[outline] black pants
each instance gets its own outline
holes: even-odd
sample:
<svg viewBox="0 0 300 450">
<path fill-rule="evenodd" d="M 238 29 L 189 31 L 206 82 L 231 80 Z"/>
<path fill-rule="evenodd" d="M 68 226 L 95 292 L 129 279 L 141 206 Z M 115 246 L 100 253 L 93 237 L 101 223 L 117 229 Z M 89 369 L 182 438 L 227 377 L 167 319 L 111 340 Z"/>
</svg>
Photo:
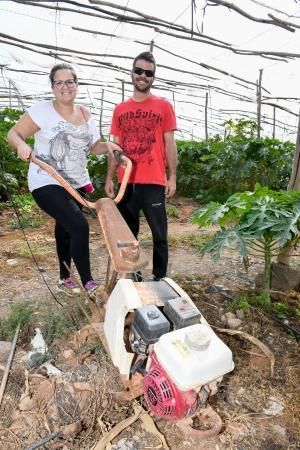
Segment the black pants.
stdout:
<svg viewBox="0 0 300 450">
<path fill-rule="evenodd" d="M 59 262 L 60 278 L 65 280 L 69 275 L 69 270 L 65 267 L 64 262 L 70 267 L 72 258 L 73 260 L 81 279 L 83 286 L 88 281 L 92 279 L 90 268 L 89 243 L 89 225 L 82 212 L 81 207 L 63 187 L 56 185 L 49 185 L 36 189 L 32 193 L 33 197 L 39 207 L 56 220 L 55 227 L 56 248 Z"/>
<path fill-rule="evenodd" d="M 118 206 L 121 213 L 135 237 L 137 238 L 140 224 L 139 215 L 140 210 L 142 210 L 148 223 L 152 233 L 153 243 L 153 276 L 160 278 L 166 276 L 168 261 L 167 223 L 167 217 L 165 203 L 165 187 L 161 185 L 141 184 L 128 184 L 124 197 Z"/>
</svg>

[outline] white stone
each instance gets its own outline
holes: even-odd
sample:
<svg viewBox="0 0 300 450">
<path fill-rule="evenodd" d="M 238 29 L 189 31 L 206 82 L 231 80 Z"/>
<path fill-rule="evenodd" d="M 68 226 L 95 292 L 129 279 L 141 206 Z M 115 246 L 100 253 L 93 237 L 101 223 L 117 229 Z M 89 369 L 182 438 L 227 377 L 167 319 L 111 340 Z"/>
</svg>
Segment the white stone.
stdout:
<svg viewBox="0 0 300 450">
<path fill-rule="evenodd" d="M 7 259 L 6 262 L 9 266 L 14 266 L 18 264 L 18 261 L 15 259 Z"/>
</svg>

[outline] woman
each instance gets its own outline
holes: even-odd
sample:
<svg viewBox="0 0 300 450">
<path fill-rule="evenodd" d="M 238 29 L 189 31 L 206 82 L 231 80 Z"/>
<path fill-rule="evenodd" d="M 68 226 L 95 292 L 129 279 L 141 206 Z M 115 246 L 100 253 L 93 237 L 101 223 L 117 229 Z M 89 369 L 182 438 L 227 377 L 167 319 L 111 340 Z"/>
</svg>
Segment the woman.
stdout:
<svg viewBox="0 0 300 450">
<path fill-rule="evenodd" d="M 76 189 L 82 194 L 93 190 L 87 169 L 87 155 L 89 151 L 99 154 L 107 152 L 112 154 L 114 150 L 121 150 L 118 145 L 108 142 L 100 142 L 96 125 L 87 109 L 74 103 L 78 88 L 78 82 L 76 73 L 71 65 L 63 63 L 55 65 L 50 72 L 50 80 L 54 96 L 53 100 L 41 101 L 30 107 L 9 132 L 8 137 L 9 144 L 16 148 L 20 159 L 28 162 L 32 150 L 24 141 L 33 134 L 35 138 L 34 151 L 36 156 L 47 162 L 53 167 Z M 92 277 L 90 267 L 89 244 L 89 228 L 80 206 L 62 186 L 46 172 L 30 161 L 28 176 L 29 189 L 38 205 L 55 220 L 55 235 L 60 273 L 59 287 L 70 293 L 79 293 L 80 289 L 73 283 L 66 265 L 70 267 L 72 258 L 85 289 L 90 294 L 99 287 Z"/>
</svg>

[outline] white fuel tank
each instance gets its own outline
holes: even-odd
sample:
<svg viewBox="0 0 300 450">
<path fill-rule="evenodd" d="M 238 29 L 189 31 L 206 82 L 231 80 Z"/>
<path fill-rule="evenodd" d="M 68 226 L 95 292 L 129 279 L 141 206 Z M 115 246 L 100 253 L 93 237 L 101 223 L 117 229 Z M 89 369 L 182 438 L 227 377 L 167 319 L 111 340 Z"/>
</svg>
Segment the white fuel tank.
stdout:
<svg viewBox="0 0 300 450">
<path fill-rule="evenodd" d="M 221 377 L 234 369 L 234 365 L 231 351 L 207 324 L 200 323 L 162 335 L 154 346 L 154 350 L 161 365 L 175 384 L 183 391 L 194 389 L 209 383 Z"/>
</svg>

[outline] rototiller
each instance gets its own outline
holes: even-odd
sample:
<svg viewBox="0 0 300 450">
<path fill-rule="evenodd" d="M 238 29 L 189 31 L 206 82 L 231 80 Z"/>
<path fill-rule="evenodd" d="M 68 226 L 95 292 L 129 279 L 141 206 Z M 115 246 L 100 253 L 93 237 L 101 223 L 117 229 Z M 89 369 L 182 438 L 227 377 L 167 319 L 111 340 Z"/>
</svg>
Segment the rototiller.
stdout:
<svg viewBox="0 0 300 450">
<path fill-rule="evenodd" d="M 118 158 L 126 165 L 124 178 L 118 195 L 114 201 L 108 198 L 99 199 L 95 203 L 87 202 L 51 167 L 32 156 L 32 161 L 44 169 L 63 185 L 74 198 L 85 206 L 95 209 L 102 229 L 109 255 L 104 295 L 106 313 L 104 322 L 95 326 L 114 365 L 118 368 L 124 388 L 118 395 L 120 399 L 130 400 L 143 394 L 148 407 L 153 414 L 166 420 L 176 422 L 186 434 L 199 440 L 215 435 L 220 431 L 222 423 L 220 418 L 207 403 L 208 398 L 216 393 L 223 376 L 234 368 L 231 351 L 214 332 L 188 295 L 171 278 L 165 278 L 159 281 L 134 282 L 131 278 L 135 272 L 144 268 L 148 262 L 146 256 L 115 205 L 124 193 L 131 168 L 131 162 L 123 154 Z M 192 427 L 195 416 L 200 423 L 206 420 L 206 429 L 201 431 Z"/>
</svg>

